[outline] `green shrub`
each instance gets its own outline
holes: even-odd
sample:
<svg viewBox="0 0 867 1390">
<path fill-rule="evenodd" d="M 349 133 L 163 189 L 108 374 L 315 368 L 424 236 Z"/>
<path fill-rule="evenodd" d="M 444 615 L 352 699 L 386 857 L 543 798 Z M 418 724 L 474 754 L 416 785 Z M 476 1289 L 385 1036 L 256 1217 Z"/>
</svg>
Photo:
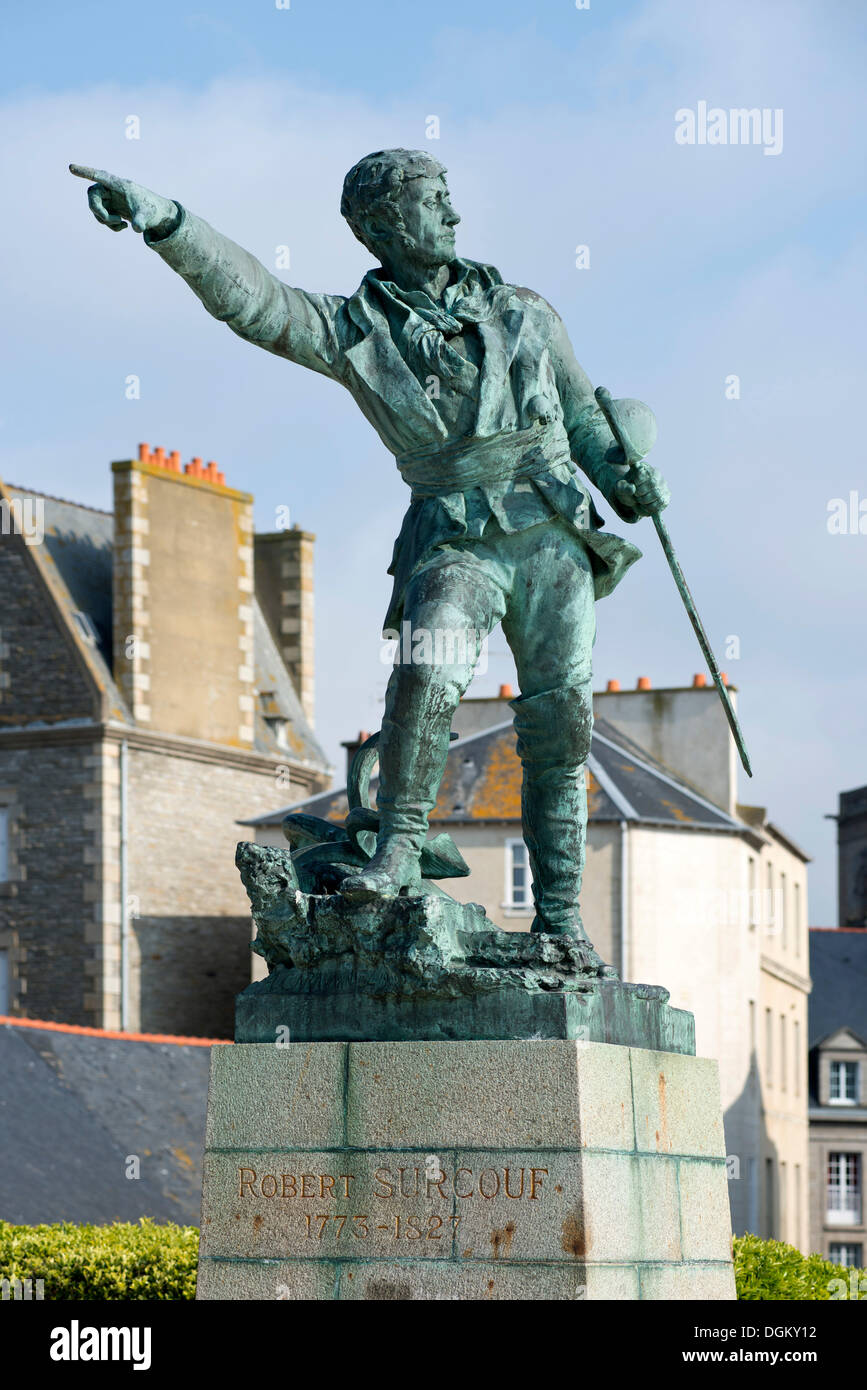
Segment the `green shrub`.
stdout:
<svg viewBox="0 0 867 1390">
<path fill-rule="evenodd" d="M 854 1299 L 867 1300 L 867 1270 L 852 1270 L 834 1264 L 817 1254 L 804 1255 L 793 1246 L 775 1240 L 763 1240 L 750 1234 L 734 1239 L 734 1259 L 737 1295 L 739 1300 L 761 1301 Z"/>
<path fill-rule="evenodd" d="M 43 1280 L 45 1300 L 91 1301 L 188 1300 L 195 1298 L 198 1240 L 198 1229 L 143 1220 L 138 1224 L 16 1226 L 0 1221 L 0 1280 L 32 1280 L 35 1298 L 36 1280 Z M 734 1239 L 734 1262 L 738 1300 L 756 1301 L 855 1299 L 867 1300 L 867 1270 L 854 1271 L 835 1265 L 816 1254 L 806 1255 L 784 1243 L 746 1235 Z"/>
<path fill-rule="evenodd" d="M 134 1300 L 182 1300 L 195 1298 L 198 1239 L 198 1229 L 170 1224 L 160 1225 L 144 1218 L 140 1223 L 97 1226 L 66 1223 L 52 1225 L 16 1226 L 0 1221 L 0 1280 L 32 1280 L 35 1299 L 37 1280 L 43 1280 L 45 1300 L 125 1301 Z"/>
</svg>

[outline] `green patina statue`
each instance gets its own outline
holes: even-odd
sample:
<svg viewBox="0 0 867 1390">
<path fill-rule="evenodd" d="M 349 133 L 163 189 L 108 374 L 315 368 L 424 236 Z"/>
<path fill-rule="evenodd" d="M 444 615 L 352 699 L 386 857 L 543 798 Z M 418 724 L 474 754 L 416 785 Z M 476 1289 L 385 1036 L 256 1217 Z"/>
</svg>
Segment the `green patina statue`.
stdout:
<svg viewBox="0 0 867 1390">
<path fill-rule="evenodd" d="M 579 909 L 586 826 L 585 766 L 592 728 L 591 654 L 595 636 L 595 600 L 609 594 L 641 552 L 606 530 L 575 468 L 583 471 L 623 522 L 660 513 L 670 498 L 660 474 L 639 458 L 652 441 L 651 423 L 632 412 L 632 438 L 647 442 L 627 461 L 554 309 L 535 292 L 503 282 L 496 268 L 456 256 L 454 212 L 443 167 L 426 153 L 399 149 L 376 152 L 359 161 L 345 179 L 341 210 L 355 235 L 379 262 L 349 298 L 288 288 L 252 256 L 175 202 L 113 175 L 72 165 L 71 172 L 94 181 L 87 195 L 96 219 L 116 231 L 130 222 L 154 251 L 187 282 L 211 314 L 248 341 L 334 379 L 348 389 L 391 453 L 412 495 L 389 568 L 395 583 L 385 627 L 434 634 L 432 660 L 397 660 L 389 682 L 377 752 L 381 769 L 377 810 L 358 804 L 342 837 L 347 852 L 328 855 L 328 836 L 299 823 L 286 829 L 296 846 L 332 869 L 331 885 L 349 905 L 429 892 L 430 879 L 457 872 L 445 835 L 426 843 L 427 825 L 445 766 L 453 711 L 470 683 L 482 639 L 500 621 L 517 666 L 520 696 L 512 702 L 523 775 L 522 818 L 532 871 L 536 933 L 567 938 L 578 948 L 577 967 L 588 976 L 611 977 L 584 934 Z M 323 878 L 309 876 L 300 888 L 322 892 Z"/>
</svg>

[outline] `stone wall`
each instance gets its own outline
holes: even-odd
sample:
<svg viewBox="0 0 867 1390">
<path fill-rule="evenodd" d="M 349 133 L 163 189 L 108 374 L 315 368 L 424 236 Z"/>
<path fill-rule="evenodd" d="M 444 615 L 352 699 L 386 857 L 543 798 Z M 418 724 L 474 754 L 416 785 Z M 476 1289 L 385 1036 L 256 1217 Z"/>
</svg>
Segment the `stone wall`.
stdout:
<svg viewBox="0 0 867 1390">
<path fill-rule="evenodd" d="M 736 748 L 720 705 L 718 693 L 712 684 L 699 687 L 596 691 L 593 698 L 595 718 L 608 720 L 677 776 L 683 778 L 711 801 L 733 814 L 735 810 L 738 760 Z M 733 707 L 737 708 L 737 692 L 732 686 L 729 691 Z"/>
<path fill-rule="evenodd" d="M 236 766 L 209 758 L 206 751 L 166 745 L 130 748 L 128 788 L 129 842 L 129 903 L 132 940 L 130 986 L 133 1016 L 129 1026 L 147 1032 L 168 1031 L 196 1036 L 232 1036 L 233 996 L 250 982 L 252 926 L 247 898 L 234 864 L 236 842 L 251 838 L 251 832 L 235 822 L 272 809 L 286 795 L 276 782 L 276 767 L 263 759 Z"/>
<path fill-rule="evenodd" d="M 92 977 L 86 973 L 87 962 L 95 960 L 102 931 L 97 908 L 100 894 L 98 839 L 94 821 L 99 794 L 98 762 L 99 745 L 95 730 L 92 741 L 59 742 L 45 738 L 14 742 L 0 739 L 0 783 L 10 807 L 10 834 L 15 876 L 0 896 L 0 933 L 15 933 L 22 991 L 13 1003 L 14 1011 L 47 1020 L 86 1025 L 102 1023 L 94 1008 Z"/>
<path fill-rule="evenodd" d="M 13 1012 L 85 1025 L 99 1021 L 94 1014 L 86 966 L 95 959 L 99 926 L 98 862 L 100 778 L 97 772 L 99 730 L 86 724 L 97 715 L 99 700 L 72 639 L 46 592 L 35 558 L 18 535 L 4 535 L 0 544 L 0 591 L 3 601 L 0 617 L 0 802 L 9 812 L 9 864 L 7 881 L 0 883 L 0 934 L 10 955 Z M 79 720 L 79 727 L 57 728 Z"/>
<path fill-rule="evenodd" d="M 136 719 L 155 729 L 243 748 L 253 746 L 254 730 L 252 498 L 198 473 L 182 473 L 175 455 L 176 472 L 159 449 L 151 455 L 143 444 L 141 460 L 113 463 L 115 490 L 115 544 L 113 605 L 114 667 Z"/>
<path fill-rule="evenodd" d="M 254 539 L 255 563 L 255 589 L 275 641 L 288 669 L 308 722 L 313 728 L 315 711 L 314 670 L 314 591 L 313 560 L 315 536 L 295 526 L 284 531 L 257 534 Z"/>
<path fill-rule="evenodd" d="M 838 834 L 838 873 L 839 925 L 844 926 L 867 927 L 867 786 L 839 794 Z"/>
</svg>

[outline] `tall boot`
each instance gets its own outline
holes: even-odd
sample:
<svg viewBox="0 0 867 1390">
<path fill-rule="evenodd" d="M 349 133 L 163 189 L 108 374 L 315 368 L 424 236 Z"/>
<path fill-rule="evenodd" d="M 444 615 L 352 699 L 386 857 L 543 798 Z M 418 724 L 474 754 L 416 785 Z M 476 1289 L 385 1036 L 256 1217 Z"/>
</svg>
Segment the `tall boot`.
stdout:
<svg viewBox="0 0 867 1390">
<path fill-rule="evenodd" d="M 517 750 L 523 766 L 522 797 L 523 834 L 530 862 L 536 913 L 530 931 L 570 937 L 587 948 L 588 964 L 613 975 L 595 951 L 584 930 L 579 903 L 585 861 L 587 808 L 585 762 L 589 752 L 592 727 L 592 696 L 589 682 L 514 700 Z"/>
<path fill-rule="evenodd" d="M 390 678 L 379 744 L 380 776 L 377 804 L 380 818 L 376 851 L 365 869 L 342 880 L 340 892 L 357 902 L 417 891 L 422 886 L 418 859 L 428 831 L 428 817 L 435 804 L 449 749 L 451 721 L 462 692 L 459 685 L 441 666 L 398 665 Z"/>
</svg>

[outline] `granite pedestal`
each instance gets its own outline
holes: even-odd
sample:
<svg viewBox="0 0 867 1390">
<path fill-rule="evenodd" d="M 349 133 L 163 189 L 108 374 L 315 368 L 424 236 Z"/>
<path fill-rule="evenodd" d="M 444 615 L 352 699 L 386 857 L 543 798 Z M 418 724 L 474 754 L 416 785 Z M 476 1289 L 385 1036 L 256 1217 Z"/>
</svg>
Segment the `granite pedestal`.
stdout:
<svg viewBox="0 0 867 1390">
<path fill-rule="evenodd" d="M 570 1040 L 247 1043 L 213 1049 L 208 1113 L 198 1298 L 241 1300 L 397 1300 L 730 1299 L 735 1298 L 723 1135 L 716 1062 L 669 1052 Z"/>
</svg>

